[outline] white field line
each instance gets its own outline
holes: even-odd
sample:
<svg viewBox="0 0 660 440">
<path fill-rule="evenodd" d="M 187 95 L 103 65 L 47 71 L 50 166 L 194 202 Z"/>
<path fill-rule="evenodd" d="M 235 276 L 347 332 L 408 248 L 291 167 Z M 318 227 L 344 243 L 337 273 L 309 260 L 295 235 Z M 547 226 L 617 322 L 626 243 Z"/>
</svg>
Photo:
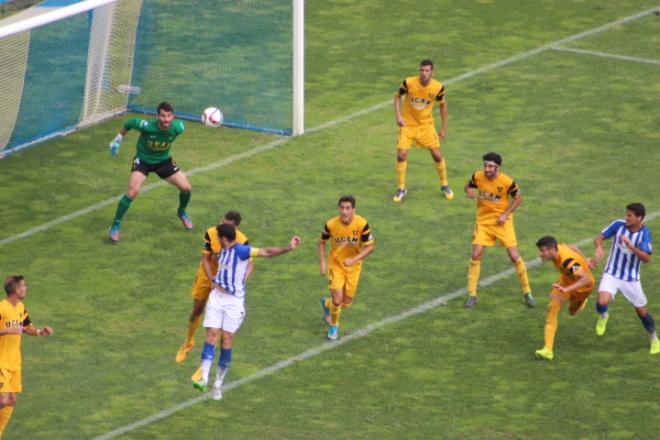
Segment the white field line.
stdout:
<svg viewBox="0 0 660 440">
<path fill-rule="evenodd" d="M 561 47 L 557 46 L 552 48 L 552 50 L 595 56 L 611 59 L 649 64 L 656 65 L 660 65 L 660 60 L 647 59 L 616 54 L 603 52 L 586 50 L 573 48 Z"/>
<path fill-rule="evenodd" d="M 277 372 L 295 364 L 317 356 L 326 351 L 334 349 L 344 344 L 367 336 L 377 329 L 402 321 L 413 316 L 419 315 L 440 306 L 446 305 L 448 301 L 467 294 L 467 289 L 464 287 L 440 296 L 434 299 L 399 313 L 370 324 L 333 342 L 327 342 L 265 368 L 249 376 L 230 382 L 222 387 L 224 393 Z M 107 440 L 153 423 L 168 417 L 180 411 L 210 399 L 210 392 L 185 401 L 140 420 L 93 438 L 92 440 Z M 482 279 L 478 285 L 482 288 L 493 284 L 502 279 L 506 278 L 515 273 L 515 268 L 510 268 L 491 276 Z M 525 263 L 528 270 L 541 264 L 539 257 Z M 575 243 L 576 246 L 583 246 L 592 242 L 595 236 L 587 238 Z M 645 222 L 649 222 L 660 216 L 660 210 L 646 216 Z"/>
<path fill-rule="evenodd" d="M 613 27 L 639 19 L 660 10 L 660 5 L 656 7 L 619 19 L 599 27 L 564 38 L 537 48 L 473 70 L 449 79 L 443 82 L 450 84 L 462 81 L 503 66 L 531 57 L 560 45 L 576 41 L 609 29 Z M 0 246 L 31 236 L 49 229 L 52 227 L 103 208 L 117 202 L 122 196 L 116 196 L 100 202 L 12 236 L 0 239 Z M 239 160 L 251 157 L 260 153 L 274 149 L 292 139 L 287 137 L 279 139 L 216 162 L 204 167 L 196 168 L 185 174 L 188 176 L 203 173 L 225 166 Z M 384 108 L 391 104 L 393 100 L 388 100 L 351 114 L 306 130 L 306 133 L 314 133 L 346 122 Z M 142 187 L 141 194 L 164 185 L 163 180 Z"/>
</svg>

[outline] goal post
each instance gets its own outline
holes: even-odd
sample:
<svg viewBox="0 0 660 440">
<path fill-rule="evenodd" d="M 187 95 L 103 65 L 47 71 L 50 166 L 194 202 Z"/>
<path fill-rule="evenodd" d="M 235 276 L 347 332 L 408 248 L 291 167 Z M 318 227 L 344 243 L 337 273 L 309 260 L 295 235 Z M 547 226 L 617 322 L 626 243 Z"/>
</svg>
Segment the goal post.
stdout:
<svg viewBox="0 0 660 440">
<path fill-rule="evenodd" d="M 225 116 L 225 125 L 285 135 L 304 133 L 304 0 L 122 0 L 46 0 L 35 7 L 0 22 L 0 157 L 13 152 L 126 112 L 154 113 L 159 101 L 171 101 L 178 117 L 197 121 L 203 109 L 210 106 L 221 107 Z"/>
</svg>

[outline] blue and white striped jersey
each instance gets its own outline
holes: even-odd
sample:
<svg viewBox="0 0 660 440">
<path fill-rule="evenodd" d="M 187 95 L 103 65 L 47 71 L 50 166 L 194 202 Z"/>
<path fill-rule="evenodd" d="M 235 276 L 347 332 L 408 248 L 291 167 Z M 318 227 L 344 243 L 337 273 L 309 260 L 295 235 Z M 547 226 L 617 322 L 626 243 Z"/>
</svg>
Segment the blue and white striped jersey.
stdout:
<svg viewBox="0 0 660 440">
<path fill-rule="evenodd" d="M 641 260 L 632 252 L 627 247 L 621 240 L 622 235 L 628 237 L 635 247 L 650 254 L 652 253 L 651 234 L 649 229 L 645 224 L 638 232 L 633 232 L 626 227 L 624 220 L 616 220 L 600 233 L 607 239 L 614 237 L 612 243 L 604 272 L 624 281 L 639 281 Z"/>
<path fill-rule="evenodd" d="M 229 249 L 223 248 L 218 257 L 218 271 L 213 281 L 219 285 L 230 294 L 243 299 L 246 295 L 246 289 L 245 284 L 248 265 L 252 250 L 258 250 L 257 248 L 253 248 L 249 245 L 244 245 L 237 243 Z"/>
</svg>

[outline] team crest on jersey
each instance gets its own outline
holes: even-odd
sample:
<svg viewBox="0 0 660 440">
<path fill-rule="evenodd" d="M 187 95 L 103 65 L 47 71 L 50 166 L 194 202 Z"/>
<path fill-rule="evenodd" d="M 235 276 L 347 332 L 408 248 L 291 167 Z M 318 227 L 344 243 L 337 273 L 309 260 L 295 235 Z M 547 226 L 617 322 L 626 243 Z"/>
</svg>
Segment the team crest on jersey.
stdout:
<svg viewBox="0 0 660 440">
<path fill-rule="evenodd" d="M 497 191 L 500 192 L 504 191 L 503 190 L 503 187 L 497 187 Z"/>
<path fill-rule="evenodd" d="M 352 231 L 353 235 L 357 235 L 359 231 L 358 230 L 354 230 Z"/>
</svg>

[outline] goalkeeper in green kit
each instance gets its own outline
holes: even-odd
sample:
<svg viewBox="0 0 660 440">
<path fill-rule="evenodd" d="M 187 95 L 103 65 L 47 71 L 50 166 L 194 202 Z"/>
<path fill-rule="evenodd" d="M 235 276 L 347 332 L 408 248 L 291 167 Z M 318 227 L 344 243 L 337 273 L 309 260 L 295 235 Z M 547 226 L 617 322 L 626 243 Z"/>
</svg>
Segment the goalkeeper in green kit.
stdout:
<svg viewBox="0 0 660 440">
<path fill-rule="evenodd" d="M 193 229 L 193 224 L 185 210 L 191 196 L 191 186 L 187 178 L 170 156 L 170 152 L 173 142 L 184 130 L 184 123 L 180 120 L 174 119 L 173 108 L 168 102 L 161 102 L 157 108 L 157 119 L 147 120 L 136 118 L 128 119 L 110 145 L 110 152 L 113 156 L 117 154 L 123 138 L 129 130 L 135 129 L 141 132 L 140 136 L 137 142 L 137 151 L 132 166 L 127 193 L 123 195 L 118 204 L 114 220 L 109 230 L 109 237 L 112 242 L 118 242 L 120 238 L 120 229 L 122 218 L 139 192 L 140 188 L 150 172 L 154 172 L 160 177 L 176 187 L 180 190 L 179 203 L 177 214 L 186 229 Z"/>
</svg>

